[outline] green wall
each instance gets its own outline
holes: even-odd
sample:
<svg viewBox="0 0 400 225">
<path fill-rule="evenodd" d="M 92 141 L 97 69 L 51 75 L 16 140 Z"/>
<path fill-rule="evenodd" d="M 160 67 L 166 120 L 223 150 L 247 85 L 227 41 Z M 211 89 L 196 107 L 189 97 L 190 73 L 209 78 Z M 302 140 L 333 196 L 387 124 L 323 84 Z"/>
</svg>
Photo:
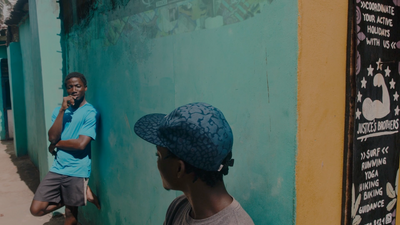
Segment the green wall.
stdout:
<svg viewBox="0 0 400 225">
<path fill-rule="evenodd" d="M 5 46 L 0 46 L 0 58 L 7 58 L 8 57 L 7 54 L 7 47 Z"/>
<path fill-rule="evenodd" d="M 37 87 L 42 87 L 41 91 L 43 106 L 43 113 L 41 113 L 42 119 L 44 121 L 42 129 L 44 130 L 44 143 L 40 142 L 42 147 L 40 155 L 43 160 L 43 166 L 52 165 L 54 158 L 47 150 L 48 142 L 47 132 L 51 126 L 51 118 L 54 108 L 61 105 L 63 94 L 63 82 L 62 59 L 62 53 L 60 41 L 61 24 L 59 18 L 59 4 L 53 0 L 40 0 L 32 1 L 29 2 L 31 21 L 35 21 L 35 23 L 31 23 L 31 30 L 34 35 L 37 31 L 38 39 L 34 38 L 39 44 L 33 47 L 33 49 L 38 52 L 36 54 L 40 53 L 36 59 L 41 69 L 37 68 L 37 72 L 41 71 L 41 79 L 36 80 L 37 84 Z M 47 173 L 47 170 L 41 170 L 41 178 Z"/>
<path fill-rule="evenodd" d="M 239 201 L 257 224 L 293 225 L 295 218 L 295 168 L 297 119 L 296 108 L 297 68 L 297 1 L 291 0 L 276 1 L 268 0 L 241 0 L 242 7 L 224 4 L 226 8 L 236 7 L 243 11 L 245 6 L 259 6 L 258 10 L 244 17 L 234 13 L 222 23 L 218 14 L 204 16 L 191 21 L 180 13 L 176 15 L 186 21 L 171 22 L 171 9 L 169 17 L 164 14 L 167 10 L 161 8 L 139 13 L 132 0 L 111 11 L 104 0 L 90 16 L 90 22 L 75 25 L 70 33 L 65 36 L 66 44 L 68 72 L 79 71 L 86 75 L 88 80 L 87 98 L 101 113 L 101 124 L 98 137 L 93 146 L 93 170 L 90 185 L 101 200 L 103 210 L 99 211 L 92 205 L 80 208 L 82 221 L 92 224 L 162 224 L 169 203 L 180 193 L 167 192 L 163 189 L 156 166 L 155 147 L 138 138 L 133 131 L 134 124 L 142 115 L 155 112 L 168 113 L 178 106 L 191 102 L 201 101 L 210 103 L 222 110 L 234 130 L 234 151 L 235 165 L 225 179 L 228 191 Z M 189 3 L 193 6 L 200 1 L 182 1 L 177 7 Z M 214 13 L 220 12 L 214 8 Z"/>
<path fill-rule="evenodd" d="M 41 2 L 45 3 L 45 1 L 29 1 L 29 10 L 30 28 L 31 36 L 26 36 L 31 38 L 31 43 L 30 47 L 32 60 L 31 65 L 32 69 L 29 81 L 25 84 L 30 84 L 33 92 L 29 100 L 28 97 L 26 102 L 27 106 L 27 115 L 30 116 L 30 121 L 36 129 L 35 134 L 31 134 L 34 139 L 34 151 L 36 151 L 39 165 L 40 177 L 43 178 L 48 171 L 49 168 L 47 148 L 47 130 L 46 128 L 44 92 L 42 69 L 42 65 L 50 62 L 43 62 L 41 52 L 44 46 L 41 46 L 42 40 L 40 39 L 46 39 L 50 37 L 41 35 L 39 30 L 42 25 L 39 22 L 39 16 L 44 16 L 37 11 L 37 3 Z M 28 133 L 28 137 L 30 136 L 29 132 L 33 132 L 29 128 Z"/>
<path fill-rule="evenodd" d="M 12 106 L 14 121 L 14 147 L 17 157 L 28 154 L 27 147 L 27 132 L 26 117 L 25 96 L 24 79 L 22 59 L 21 51 L 21 47 L 19 42 L 12 42 L 8 47 L 8 59 L 10 90 Z"/>
<path fill-rule="evenodd" d="M 39 169 L 42 179 L 44 177 L 53 161 L 53 156 L 48 153 L 47 146 L 48 146 L 47 133 L 51 123 L 51 115 L 54 109 L 61 103 L 63 94 L 62 83 L 63 76 L 62 69 L 62 56 L 60 40 L 60 29 L 59 10 L 58 3 L 50 0 L 39 0 L 35 1 L 29 1 L 29 17 L 20 24 L 19 29 L 24 81 L 25 95 L 26 121 L 27 127 L 27 151 L 32 161 Z"/>
<path fill-rule="evenodd" d="M 4 104 L 3 97 L 3 93 L 2 86 L 0 86 L 0 140 L 5 140 L 6 138 L 6 113 L 8 113 L 4 110 L 3 105 Z M 1 76 L 1 71 L 0 74 Z M 0 59 L 1 61 L 1 57 Z"/>
<path fill-rule="evenodd" d="M 26 114 L 27 134 L 27 151 L 32 161 L 41 171 L 42 167 L 39 166 L 39 150 L 45 146 L 38 144 L 43 142 L 43 135 L 45 134 L 42 127 L 43 120 L 41 114 L 43 111 L 40 106 L 43 104 L 42 97 L 40 93 L 41 86 L 38 87 L 36 80 L 40 79 L 40 72 L 37 72 L 38 62 L 39 61 L 34 59 L 38 56 L 33 48 L 34 45 L 37 45 L 37 39 L 34 39 L 32 34 L 30 20 L 29 18 L 20 25 L 19 30 L 22 60 L 23 62 L 23 75 L 24 79 L 25 101 Z"/>
<path fill-rule="evenodd" d="M 2 86 L 0 86 L 0 128 L 0 140 L 5 140 L 6 138 L 6 115 L 4 114 L 8 113 L 4 111 L 3 104 L 3 95 Z M 6 46 L 0 46 L 0 60 L 2 59 L 6 59 L 7 57 L 7 50 Z"/>
</svg>

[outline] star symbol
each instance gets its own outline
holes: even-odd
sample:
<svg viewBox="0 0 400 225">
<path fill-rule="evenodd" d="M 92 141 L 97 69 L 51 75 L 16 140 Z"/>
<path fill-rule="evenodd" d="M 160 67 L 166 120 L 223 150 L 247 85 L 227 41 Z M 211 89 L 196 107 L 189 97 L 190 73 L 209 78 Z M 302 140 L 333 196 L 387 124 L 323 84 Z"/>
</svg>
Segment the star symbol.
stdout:
<svg viewBox="0 0 400 225">
<path fill-rule="evenodd" d="M 366 82 L 365 77 L 362 78 L 364 79 L 360 82 L 362 83 L 361 88 L 366 88 L 366 86 L 367 80 Z"/>
<path fill-rule="evenodd" d="M 373 76 L 373 73 L 374 69 L 371 65 L 371 63 L 367 69 L 368 71 L 368 76 Z"/>
<path fill-rule="evenodd" d="M 357 107 L 356 115 L 356 119 L 360 119 L 361 112 L 360 112 L 358 108 Z"/>
<path fill-rule="evenodd" d="M 389 77 L 390 75 L 391 69 L 390 71 L 389 66 L 386 66 L 388 67 L 384 70 L 385 72 L 385 76 Z"/>
<path fill-rule="evenodd" d="M 390 83 L 390 89 L 395 89 L 395 86 L 396 82 L 394 82 L 393 77 L 392 80 L 388 83 Z"/>
<path fill-rule="evenodd" d="M 376 62 L 377 66 L 377 70 L 382 70 L 382 64 L 383 64 L 381 60 L 381 58 L 378 58 L 380 59 Z"/>
<path fill-rule="evenodd" d="M 360 90 L 357 95 L 357 102 L 361 102 L 362 93 L 361 95 Z"/>
<path fill-rule="evenodd" d="M 393 96 L 394 97 L 394 101 L 398 101 L 399 96 L 397 92 L 397 90 Z"/>
<path fill-rule="evenodd" d="M 395 110 L 394 108 L 395 113 L 395 117 L 397 115 L 399 115 L 399 110 L 400 112 L 399 106 L 396 106 Z"/>
</svg>

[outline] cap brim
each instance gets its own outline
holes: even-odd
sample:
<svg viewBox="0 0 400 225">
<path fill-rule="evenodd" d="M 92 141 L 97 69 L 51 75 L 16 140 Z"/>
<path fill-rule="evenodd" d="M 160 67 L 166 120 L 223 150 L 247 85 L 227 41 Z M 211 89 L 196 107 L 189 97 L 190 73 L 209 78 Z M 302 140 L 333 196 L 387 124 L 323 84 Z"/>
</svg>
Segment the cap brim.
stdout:
<svg viewBox="0 0 400 225">
<path fill-rule="evenodd" d="M 134 132 L 141 138 L 153 144 L 164 147 L 158 136 L 158 129 L 162 120 L 163 120 L 166 115 L 167 114 L 160 114 L 156 113 L 158 114 L 149 114 L 139 119 L 135 124 L 134 128 Z"/>
</svg>

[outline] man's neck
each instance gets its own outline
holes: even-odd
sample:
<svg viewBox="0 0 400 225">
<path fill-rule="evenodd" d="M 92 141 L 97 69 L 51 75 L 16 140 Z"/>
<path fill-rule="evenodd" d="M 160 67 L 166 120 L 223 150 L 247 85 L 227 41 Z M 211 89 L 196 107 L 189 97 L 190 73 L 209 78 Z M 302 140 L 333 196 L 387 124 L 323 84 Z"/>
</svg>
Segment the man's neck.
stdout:
<svg viewBox="0 0 400 225">
<path fill-rule="evenodd" d="M 184 192 L 184 193 L 188 200 L 191 205 L 192 209 L 189 215 L 194 219 L 202 219 L 207 218 L 219 212 L 228 206 L 232 203 L 233 199 L 227 191 L 223 182 L 219 182 L 213 187 L 209 187 L 202 181 L 199 185 L 194 185 Z"/>
</svg>

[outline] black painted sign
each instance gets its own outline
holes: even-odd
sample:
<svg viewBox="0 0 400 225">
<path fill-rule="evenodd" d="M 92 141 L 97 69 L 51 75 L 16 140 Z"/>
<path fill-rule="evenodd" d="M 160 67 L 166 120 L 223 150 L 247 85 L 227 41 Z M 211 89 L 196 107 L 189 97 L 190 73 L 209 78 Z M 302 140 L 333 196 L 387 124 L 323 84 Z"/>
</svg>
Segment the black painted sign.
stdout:
<svg viewBox="0 0 400 225">
<path fill-rule="evenodd" d="M 356 92 L 353 164 L 352 204 L 351 215 L 353 225 L 374 225 L 395 224 L 398 188 L 398 182 L 400 139 L 399 129 L 400 123 L 400 0 L 386 0 L 364 1 L 356 0 L 356 22 L 355 26 L 356 38 Z"/>
</svg>

